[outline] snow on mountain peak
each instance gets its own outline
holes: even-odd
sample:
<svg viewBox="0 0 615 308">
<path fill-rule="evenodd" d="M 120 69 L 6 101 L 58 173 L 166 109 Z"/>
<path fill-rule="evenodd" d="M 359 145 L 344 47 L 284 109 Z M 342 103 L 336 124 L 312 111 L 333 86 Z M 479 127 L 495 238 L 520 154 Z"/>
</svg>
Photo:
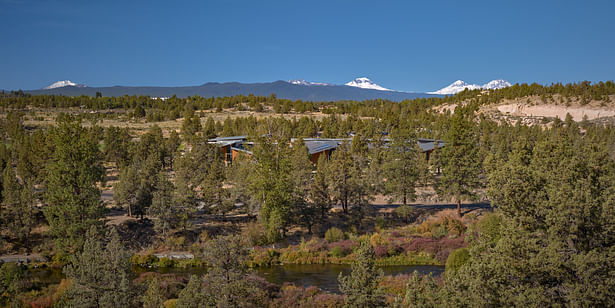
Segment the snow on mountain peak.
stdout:
<svg viewBox="0 0 615 308">
<path fill-rule="evenodd" d="M 499 89 L 512 86 L 512 84 L 502 79 L 496 79 L 498 80 L 493 80 L 487 83 L 482 86 L 483 89 Z"/>
<path fill-rule="evenodd" d="M 482 89 L 499 89 L 511 86 L 509 82 L 502 79 L 496 79 L 498 80 L 493 80 L 483 85 L 473 84 L 469 84 L 462 80 L 458 80 L 454 82 L 448 86 L 439 90 L 432 92 L 427 92 L 430 94 L 448 95 L 452 95 L 462 91 L 465 89 L 471 90 Z"/>
<path fill-rule="evenodd" d="M 43 88 L 44 89 L 52 89 L 64 87 L 69 86 L 82 87 L 86 87 L 86 86 L 82 84 L 78 84 L 73 82 L 69 80 L 61 80 L 63 81 L 58 81 L 48 86 Z"/>
<path fill-rule="evenodd" d="M 359 77 L 361 78 L 356 78 L 353 80 L 345 84 L 347 86 L 362 88 L 367 89 L 371 89 L 385 91 L 390 91 L 392 90 L 383 87 L 371 81 L 369 78 L 365 77 Z"/>
</svg>

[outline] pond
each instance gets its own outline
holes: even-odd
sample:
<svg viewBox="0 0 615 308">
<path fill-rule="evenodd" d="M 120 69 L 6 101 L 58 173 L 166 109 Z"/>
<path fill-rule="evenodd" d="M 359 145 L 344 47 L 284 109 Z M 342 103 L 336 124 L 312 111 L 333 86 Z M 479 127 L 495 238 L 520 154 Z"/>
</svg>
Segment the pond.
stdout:
<svg viewBox="0 0 615 308">
<path fill-rule="evenodd" d="M 350 265 L 326 264 L 288 264 L 286 265 L 277 265 L 265 268 L 257 268 L 254 272 L 268 281 L 280 285 L 286 282 L 305 287 L 314 286 L 326 291 L 337 293 L 339 291 L 337 278 L 340 272 L 347 274 L 350 272 Z M 386 275 L 412 274 L 415 270 L 420 274 L 431 274 L 434 276 L 440 276 L 444 270 L 444 266 L 418 265 L 409 265 L 407 266 L 384 266 L 380 267 Z M 59 283 L 64 276 L 60 269 L 45 268 L 47 269 L 34 269 L 29 271 L 29 275 L 35 284 L 40 286 Z M 148 272 L 168 273 L 188 276 L 194 274 L 205 274 L 206 268 L 190 268 L 186 269 L 182 268 L 136 268 L 132 270 L 136 276 L 141 273 Z"/>
<path fill-rule="evenodd" d="M 258 275 L 273 283 L 280 285 L 286 282 L 293 283 L 298 286 L 316 286 L 323 290 L 336 293 L 339 292 L 338 283 L 337 279 L 340 272 L 347 274 L 350 272 L 350 265 L 326 264 L 311 264 L 307 265 L 297 264 L 290 264 L 286 265 L 278 265 L 267 268 L 257 269 Z M 381 267 L 385 275 L 389 275 L 410 274 L 416 271 L 420 274 L 426 275 L 431 273 L 434 276 L 440 276 L 444 270 L 443 266 L 420 265 L 414 265 L 412 266 L 385 266 Z"/>
</svg>

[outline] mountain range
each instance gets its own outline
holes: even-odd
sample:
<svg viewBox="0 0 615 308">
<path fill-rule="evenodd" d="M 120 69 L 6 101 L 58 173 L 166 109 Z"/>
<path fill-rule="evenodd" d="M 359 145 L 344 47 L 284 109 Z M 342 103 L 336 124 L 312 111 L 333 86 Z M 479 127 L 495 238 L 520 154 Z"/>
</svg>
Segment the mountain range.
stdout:
<svg viewBox="0 0 615 308">
<path fill-rule="evenodd" d="M 217 97 L 253 94 L 259 96 L 268 96 L 273 93 L 279 98 L 295 100 L 320 101 L 355 100 L 382 99 L 397 101 L 426 97 L 437 97 L 454 94 L 466 88 L 473 89 L 492 89 L 510 86 L 509 82 L 502 80 L 494 80 L 482 86 L 474 84 L 468 84 L 463 81 L 459 80 L 444 88 L 433 92 L 421 93 L 397 91 L 386 88 L 375 83 L 366 77 L 359 77 L 343 85 L 307 81 L 302 79 L 298 80 L 279 81 L 262 83 L 246 83 L 232 82 L 220 83 L 212 82 L 197 86 L 165 87 L 135 86 L 89 87 L 82 84 L 78 84 L 68 80 L 58 81 L 42 89 L 23 91 L 34 95 L 39 94 L 77 96 L 83 95 L 94 96 L 99 92 L 105 96 L 144 95 L 154 97 L 169 97 L 174 95 L 181 97 L 198 95 L 204 97 Z"/>
<path fill-rule="evenodd" d="M 431 94 L 448 95 L 452 95 L 462 91 L 466 88 L 470 90 L 481 89 L 498 89 L 508 87 L 512 84 L 502 79 L 496 79 L 498 80 L 493 80 L 487 83 L 482 85 L 474 84 L 469 84 L 462 80 L 458 80 L 454 82 L 450 85 L 439 90 L 427 93 Z"/>
</svg>

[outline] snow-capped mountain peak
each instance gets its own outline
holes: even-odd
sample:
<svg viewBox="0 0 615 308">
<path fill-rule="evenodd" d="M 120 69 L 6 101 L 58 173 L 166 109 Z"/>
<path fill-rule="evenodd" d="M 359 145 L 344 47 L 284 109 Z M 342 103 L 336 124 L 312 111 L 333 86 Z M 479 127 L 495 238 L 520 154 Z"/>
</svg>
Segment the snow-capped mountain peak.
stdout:
<svg viewBox="0 0 615 308">
<path fill-rule="evenodd" d="M 493 80 L 487 83 L 482 86 L 483 89 L 499 89 L 512 86 L 512 84 L 502 79 L 496 79 L 498 80 Z"/>
<path fill-rule="evenodd" d="M 347 86 L 362 88 L 367 89 L 372 89 L 384 91 L 390 91 L 392 90 L 388 89 L 376 84 L 366 77 L 359 77 L 361 78 L 356 78 L 353 80 L 345 84 Z"/>
<path fill-rule="evenodd" d="M 64 87 L 69 86 L 82 87 L 86 87 L 86 86 L 82 84 L 78 84 L 73 82 L 69 80 L 61 80 L 63 81 L 58 81 L 48 86 L 43 88 L 44 89 L 52 89 Z"/>
<path fill-rule="evenodd" d="M 289 83 L 296 85 L 301 85 L 314 86 L 312 85 L 324 86 L 331 85 L 327 83 L 310 82 L 303 79 L 298 79 L 300 80 L 288 80 Z"/>
<path fill-rule="evenodd" d="M 496 79 L 498 80 L 493 80 L 483 85 L 473 84 L 469 84 L 462 80 L 458 80 L 454 82 L 448 86 L 436 91 L 427 93 L 431 94 L 448 95 L 452 95 L 462 91 L 465 89 L 471 90 L 482 89 L 499 89 L 511 86 L 510 83 L 502 79 Z"/>
</svg>

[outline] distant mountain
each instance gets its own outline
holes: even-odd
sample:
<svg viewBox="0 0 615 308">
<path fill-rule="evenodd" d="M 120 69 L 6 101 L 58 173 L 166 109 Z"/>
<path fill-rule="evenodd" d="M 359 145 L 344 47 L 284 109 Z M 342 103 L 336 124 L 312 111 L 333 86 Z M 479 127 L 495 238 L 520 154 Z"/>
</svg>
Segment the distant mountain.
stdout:
<svg viewBox="0 0 615 308">
<path fill-rule="evenodd" d="M 23 91 L 34 95 L 38 94 L 76 96 L 84 95 L 95 96 L 98 91 L 106 96 L 142 95 L 154 97 L 170 97 L 174 95 L 178 97 L 184 97 L 198 95 L 202 97 L 218 97 L 253 94 L 259 96 L 268 96 L 273 93 L 279 98 L 310 101 L 366 100 L 371 99 L 383 99 L 395 101 L 425 97 L 437 97 L 442 96 L 425 93 L 411 93 L 365 88 L 355 86 L 323 84 L 304 81 L 277 81 L 264 83 L 240 83 L 236 82 L 220 83 L 208 83 L 197 86 L 171 87 L 144 87 L 140 86 L 134 87 L 119 86 L 105 87 L 81 87 L 77 85 L 71 85 L 47 89 Z"/>
<path fill-rule="evenodd" d="M 512 84 L 502 79 L 496 79 L 498 80 L 493 80 L 482 86 L 483 89 L 499 89 L 512 86 Z"/>
<path fill-rule="evenodd" d="M 86 86 L 82 84 L 78 84 L 73 82 L 69 80 L 61 80 L 63 81 L 58 81 L 48 86 L 43 88 L 44 89 L 51 89 L 60 88 L 68 86 L 79 87 L 86 87 Z"/>
<path fill-rule="evenodd" d="M 512 85 L 508 82 L 501 79 L 496 79 L 498 80 L 493 80 L 483 85 L 473 84 L 469 84 L 462 80 L 458 80 L 454 82 L 450 85 L 446 87 L 436 91 L 427 93 L 431 94 L 448 95 L 452 95 L 462 91 L 466 88 L 470 90 L 481 89 L 498 89 L 508 87 Z"/>
<path fill-rule="evenodd" d="M 359 77 L 361 78 L 356 78 L 353 80 L 344 85 L 354 87 L 366 89 L 371 89 L 383 91 L 392 91 L 379 85 L 378 85 L 370 80 L 369 78 L 365 77 Z"/>
</svg>

